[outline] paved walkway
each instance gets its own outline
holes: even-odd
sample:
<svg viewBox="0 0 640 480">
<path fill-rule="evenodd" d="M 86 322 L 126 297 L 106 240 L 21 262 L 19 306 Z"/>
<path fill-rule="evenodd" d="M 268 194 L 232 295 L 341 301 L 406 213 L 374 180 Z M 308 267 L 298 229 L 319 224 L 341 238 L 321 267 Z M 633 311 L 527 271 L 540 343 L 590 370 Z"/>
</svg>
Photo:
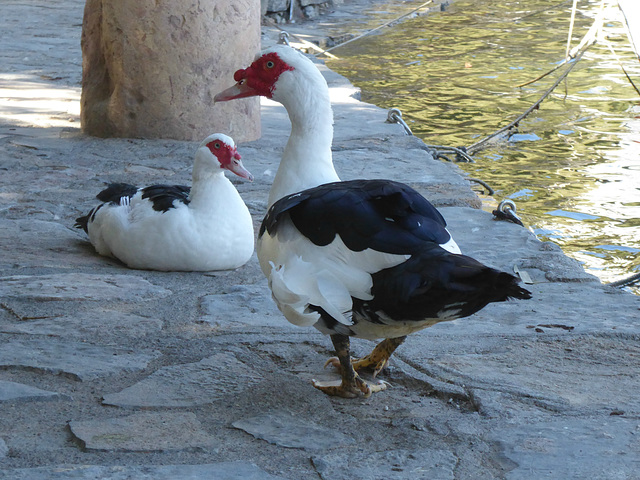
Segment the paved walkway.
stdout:
<svg viewBox="0 0 640 480">
<path fill-rule="evenodd" d="M 521 226 L 493 221 L 490 214 L 477 209 L 478 200 L 456 167 L 433 160 L 418 139 L 405 136 L 399 126 L 385 123 L 386 111 L 353 99 L 354 90 L 345 79 L 325 69 L 334 96 L 336 120 L 335 160 L 342 178 L 386 177 L 410 183 L 439 205 L 463 251 L 510 272 L 516 266 L 532 275 L 532 301 L 491 305 L 476 316 L 435 327 L 409 337 L 383 377 L 393 388 L 365 400 L 352 401 L 326 397 L 311 386 L 310 379 L 336 376 L 321 368 L 331 351 L 329 340 L 314 330 L 293 327 L 276 311 L 255 258 L 237 271 L 208 273 L 164 273 L 129 270 L 113 260 L 97 256 L 82 233 L 73 228 L 74 219 L 94 205 L 93 197 L 106 181 L 188 183 L 195 144 L 187 142 L 89 138 L 77 130 L 81 56 L 79 48 L 83 1 L 14 0 L 0 5 L 0 440 L 0 479 L 308 479 L 338 480 L 375 479 L 640 479 L 640 298 L 601 285 L 552 244 L 539 242 Z M 268 190 L 288 133 L 288 120 L 280 105 L 263 103 L 263 139 L 239 146 L 246 166 L 256 175 L 255 183 L 236 183 L 258 225 L 265 211 Z M 371 349 L 371 342 L 354 341 L 357 354 Z"/>
</svg>

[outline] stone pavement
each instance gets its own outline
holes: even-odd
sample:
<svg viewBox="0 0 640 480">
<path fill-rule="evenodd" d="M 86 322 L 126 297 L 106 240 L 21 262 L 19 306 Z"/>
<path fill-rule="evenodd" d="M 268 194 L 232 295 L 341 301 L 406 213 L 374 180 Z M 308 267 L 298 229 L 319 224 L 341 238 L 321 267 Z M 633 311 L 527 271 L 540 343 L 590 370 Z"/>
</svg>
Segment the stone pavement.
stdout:
<svg viewBox="0 0 640 480">
<path fill-rule="evenodd" d="M 13 0 L 0 5 L 0 479 L 48 480 L 77 479 L 353 479 L 640 479 L 640 298 L 603 286 L 553 244 L 538 242 L 525 228 L 492 220 L 455 166 L 434 161 L 419 140 L 405 136 L 399 126 L 385 123 L 386 111 L 354 100 L 355 90 L 345 79 L 323 68 L 332 88 L 336 120 L 335 161 L 342 178 L 385 177 L 410 183 L 439 205 L 463 251 L 489 264 L 512 272 L 514 265 L 531 275 L 533 300 L 489 306 L 474 317 L 440 325 L 411 336 L 399 350 L 383 377 L 393 388 L 364 400 L 331 399 L 311 387 L 310 378 L 336 377 L 322 366 L 331 352 L 330 341 L 314 330 L 290 326 L 273 306 L 256 258 L 235 272 L 169 273 L 129 270 L 116 261 L 97 256 L 81 232 L 73 228 L 74 219 L 95 204 L 93 197 L 107 181 L 188 183 L 196 143 L 165 140 L 101 139 L 84 136 L 78 129 L 82 0 Z M 245 164 L 256 177 L 255 183 L 235 182 L 258 226 L 265 211 L 268 189 L 289 131 L 283 108 L 266 100 L 263 105 L 263 139 L 239 146 Z M 355 340 L 356 353 L 363 354 L 374 344 Z M 307 27 L 322 30 L 317 21 Z"/>
</svg>

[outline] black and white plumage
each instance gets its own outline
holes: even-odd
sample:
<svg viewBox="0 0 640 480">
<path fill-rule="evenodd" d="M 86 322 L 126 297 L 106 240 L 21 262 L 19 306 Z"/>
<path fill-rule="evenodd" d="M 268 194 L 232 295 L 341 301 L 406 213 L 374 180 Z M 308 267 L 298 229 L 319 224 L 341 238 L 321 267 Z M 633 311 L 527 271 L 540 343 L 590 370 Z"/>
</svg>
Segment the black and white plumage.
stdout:
<svg viewBox="0 0 640 480">
<path fill-rule="evenodd" d="M 263 222 L 259 233 L 261 257 L 277 258 L 279 268 L 270 267 L 270 285 L 275 298 L 290 321 L 299 325 L 312 325 L 326 334 L 338 334 L 372 339 L 404 336 L 439 322 L 471 315 L 491 302 L 506 300 L 515 282 L 514 276 L 489 268 L 467 256 L 462 255 L 447 229 L 443 217 L 425 198 L 407 185 L 387 180 L 355 180 L 325 184 L 284 197 L 272 206 Z M 512 295 L 523 293 L 522 288 L 515 286 Z"/>
<path fill-rule="evenodd" d="M 125 183 L 113 183 L 96 196 L 102 203 L 76 221 L 76 227 L 84 229 L 99 254 L 117 258 L 131 268 L 170 271 L 204 271 L 237 268 L 248 261 L 254 250 L 254 235 L 252 219 L 246 206 L 234 186 L 224 175 L 225 169 L 251 181 L 253 176 L 245 169 L 232 139 L 224 134 L 213 134 L 206 138 L 197 149 L 192 172 L 193 186 L 173 185 L 153 185 L 141 188 Z"/>
<path fill-rule="evenodd" d="M 277 45 L 264 51 L 251 66 L 235 73 L 236 85 L 217 95 L 215 100 L 222 101 L 254 95 L 266 96 L 284 104 L 292 123 L 292 130 L 269 196 L 270 207 L 259 232 L 257 249 L 261 267 L 268 280 L 276 304 L 290 322 L 302 326 L 313 326 L 332 338 L 338 358 L 331 362 L 342 370 L 341 383 L 329 385 L 314 381 L 314 386 L 329 394 L 351 397 L 384 389 L 384 384 L 371 385 L 361 380 L 353 368 L 372 367 L 376 374 L 407 335 L 440 322 L 468 316 L 490 303 L 515 298 L 528 299 L 531 293 L 520 287 L 515 277 L 488 267 L 461 253 L 448 231 L 442 215 L 421 195 L 409 186 L 389 180 L 357 180 L 340 182 L 333 166 L 331 151 L 333 121 L 327 84 L 315 65 L 300 53 L 289 47 Z M 349 336 L 371 339 L 385 338 L 368 357 L 352 362 L 349 355 Z"/>
</svg>

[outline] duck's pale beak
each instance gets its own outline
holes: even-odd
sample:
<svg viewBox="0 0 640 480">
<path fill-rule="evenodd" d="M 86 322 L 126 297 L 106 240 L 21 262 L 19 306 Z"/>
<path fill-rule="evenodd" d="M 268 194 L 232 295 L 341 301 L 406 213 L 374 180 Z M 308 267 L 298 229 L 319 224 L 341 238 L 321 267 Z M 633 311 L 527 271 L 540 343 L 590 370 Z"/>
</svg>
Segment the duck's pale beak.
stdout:
<svg viewBox="0 0 640 480">
<path fill-rule="evenodd" d="M 233 156 L 234 160 L 229 163 L 228 170 L 229 170 L 237 175 L 250 181 L 253 181 L 254 179 L 253 175 L 243 166 L 240 155 L 236 152 Z"/>
<path fill-rule="evenodd" d="M 214 102 L 221 102 L 236 99 L 260 95 L 257 91 L 252 88 L 248 86 L 246 80 L 243 79 L 231 87 L 215 95 Z"/>
</svg>

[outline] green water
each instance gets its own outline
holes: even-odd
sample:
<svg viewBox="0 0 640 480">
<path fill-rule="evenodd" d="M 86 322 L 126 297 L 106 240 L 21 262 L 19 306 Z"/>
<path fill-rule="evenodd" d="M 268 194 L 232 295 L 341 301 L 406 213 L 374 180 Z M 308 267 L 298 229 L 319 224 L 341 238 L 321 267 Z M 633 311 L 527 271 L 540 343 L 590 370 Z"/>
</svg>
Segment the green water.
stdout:
<svg viewBox="0 0 640 480">
<path fill-rule="evenodd" d="M 513 199 L 524 222 L 542 240 L 555 241 L 569 255 L 582 262 L 586 270 L 607 282 L 640 272 L 640 97 L 626 78 L 617 60 L 603 40 L 609 41 L 631 77 L 640 86 L 640 65 L 629 44 L 618 8 L 607 8 L 602 40 L 590 48 L 569 75 L 566 85 L 562 83 L 539 109 L 522 121 L 515 132 L 474 155 L 475 164 L 458 164 L 473 177 L 481 178 L 495 189 L 494 200 Z M 326 62 L 332 69 L 346 76 L 362 90 L 362 100 L 385 108 L 398 107 L 412 130 L 429 145 L 469 146 L 502 127 L 527 110 L 552 84 L 562 70 L 534 84 L 519 89 L 515 86 L 547 71 L 564 58 L 570 18 L 571 2 L 545 1 L 457 0 L 444 12 L 407 20 L 374 36 L 367 37 L 333 51 L 340 59 Z M 581 0 L 575 23 L 572 47 L 584 36 L 599 11 L 600 2 Z M 384 15 L 385 5 L 376 5 L 377 15 Z M 398 11 L 397 1 L 387 6 Z M 640 295 L 640 287 L 629 289 Z M 403 7 L 409 11 L 414 1 Z"/>
</svg>

